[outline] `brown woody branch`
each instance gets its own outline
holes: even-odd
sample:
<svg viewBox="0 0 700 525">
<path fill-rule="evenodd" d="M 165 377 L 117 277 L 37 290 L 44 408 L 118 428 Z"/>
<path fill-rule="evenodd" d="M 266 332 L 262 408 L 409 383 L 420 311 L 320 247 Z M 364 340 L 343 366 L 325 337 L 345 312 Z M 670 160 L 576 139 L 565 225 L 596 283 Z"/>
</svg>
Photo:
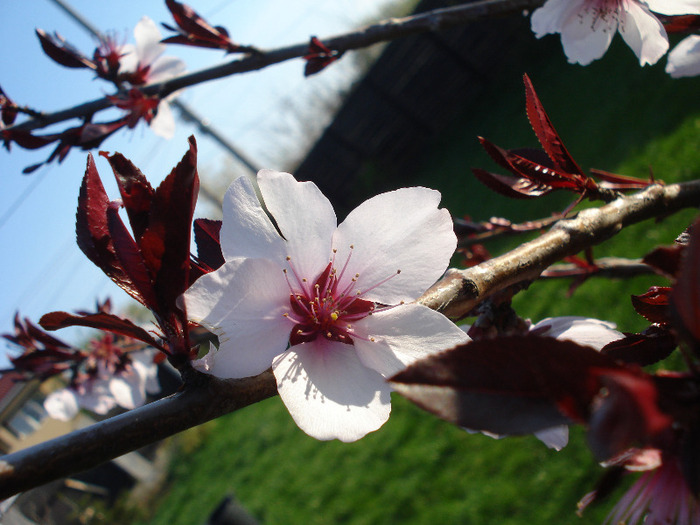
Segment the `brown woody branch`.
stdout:
<svg viewBox="0 0 700 525">
<path fill-rule="evenodd" d="M 556 264 L 548 268 L 540 275 L 540 279 L 559 279 L 566 278 L 599 277 L 613 279 L 621 279 L 633 277 L 641 275 L 650 275 L 656 273 L 652 267 L 644 263 L 639 259 L 629 259 L 613 257 L 608 257 L 595 260 L 593 265 L 584 267 L 571 263 Z"/>
<path fill-rule="evenodd" d="M 253 378 L 224 381 L 194 373 L 195 381 L 188 381 L 184 391 L 164 399 L 67 435 L 0 458 L 0 499 L 59 478 L 90 468 L 118 456 L 276 394 L 276 383 L 270 370 Z M 666 186 L 652 186 L 637 194 L 621 198 L 600 208 L 586 209 L 573 218 L 559 221 L 550 231 L 502 256 L 465 270 L 450 269 L 444 277 L 417 301 L 452 317 L 461 317 L 481 301 L 511 285 L 536 279 L 545 269 L 558 260 L 606 240 L 626 226 L 650 218 L 667 215 L 681 209 L 700 206 L 700 180 Z"/>
<path fill-rule="evenodd" d="M 435 10 L 402 18 L 392 18 L 349 33 L 322 39 L 323 43 L 330 49 L 342 52 L 366 47 L 374 44 L 424 32 L 442 30 L 461 25 L 483 18 L 501 16 L 522 11 L 540 6 L 545 0 L 480 0 L 473 3 Z M 309 42 L 298 44 L 248 55 L 218 66 L 187 74 L 142 88 L 143 94 L 164 97 L 178 90 L 201 83 L 233 75 L 262 69 L 268 66 L 307 55 L 309 51 Z M 26 131 L 42 128 L 52 124 L 75 118 L 89 117 L 102 110 L 112 107 L 112 103 L 106 97 L 88 102 L 60 111 L 34 118 L 8 128 Z"/>
<path fill-rule="evenodd" d="M 622 197 L 602 207 L 583 210 L 573 218 L 560 220 L 545 234 L 505 254 L 468 269 L 462 270 L 452 269 L 419 299 L 420 302 L 452 318 L 460 318 L 466 315 L 473 307 L 493 294 L 513 285 L 537 279 L 543 271 L 556 262 L 568 256 L 575 255 L 586 248 L 600 243 L 616 234 L 625 227 L 640 221 L 673 213 L 683 208 L 700 206 L 700 180 L 665 186 L 655 185 L 629 197 Z"/>
</svg>

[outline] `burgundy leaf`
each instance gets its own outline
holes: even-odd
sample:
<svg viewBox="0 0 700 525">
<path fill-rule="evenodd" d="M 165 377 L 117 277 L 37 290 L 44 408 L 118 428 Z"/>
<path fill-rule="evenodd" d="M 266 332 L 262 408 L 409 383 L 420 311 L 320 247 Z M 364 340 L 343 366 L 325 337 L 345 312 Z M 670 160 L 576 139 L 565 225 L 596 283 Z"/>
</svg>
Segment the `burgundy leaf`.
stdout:
<svg viewBox="0 0 700 525">
<path fill-rule="evenodd" d="M 652 376 L 641 373 L 634 373 L 629 369 L 598 371 L 598 383 L 603 387 L 592 403 L 592 411 L 588 423 L 588 443 L 595 457 L 600 460 L 606 460 L 618 455 L 633 446 L 645 446 L 651 443 L 659 436 L 670 429 L 674 419 L 659 408 L 659 394 Z"/>
<path fill-rule="evenodd" d="M 652 323 L 666 324 L 670 322 L 669 311 L 669 294 L 672 288 L 668 287 L 651 286 L 647 292 L 641 295 L 632 295 L 631 298 L 633 306 L 637 313 Z"/>
<path fill-rule="evenodd" d="M 478 180 L 492 190 L 507 197 L 521 199 L 534 198 L 542 196 L 552 191 L 552 188 L 543 184 L 538 184 L 526 178 L 516 178 L 485 171 L 479 168 L 472 168 L 472 171 Z"/>
<path fill-rule="evenodd" d="M 206 219 L 196 219 L 194 222 L 194 235 L 197 248 L 197 255 L 198 261 L 207 265 L 211 270 L 215 270 L 224 264 L 225 261 L 221 250 L 220 237 L 221 221 Z"/>
<path fill-rule="evenodd" d="M 534 89 L 531 81 L 527 74 L 524 74 L 524 81 L 526 92 L 526 109 L 529 121 L 539 141 L 543 148 L 552 160 L 559 168 L 577 178 L 582 183 L 586 178 L 581 169 L 568 152 L 546 113 L 542 104 Z"/>
<path fill-rule="evenodd" d="M 670 295 L 670 303 L 675 327 L 681 336 L 697 354 L 700 354 L 700 218 L 691 227 L 690 241 L 684 251 L 678 279 Z"/>
<path fill-rule="evenodd" d="M 18 107 L 5 93 L 0 86 L 0 119 L 4 125 L 9 126 L 13 124 L 16 118 L 18 111 Z"/>
<path fill-rule="evenodd" d="M 656 325 L 652 325 L 643 332 L 634 334 L 626 334 L 624 338 L 611 342 L 604 347 L 601 352 L 615 359 L 631 364 L 636 364 L 640 366 L 647 366 L 656 363 L 669 356 L 677 346 L 676 338 L 667 328 Z"/>
<path fill-rule="evenodd" d="M 34 135 L 27 131 L 14 129 L 9 130 L 2 130 L 2 136 L 4 141 L 10 141 L 14 142 L 19 146 L 25 149 L 37 149 L 45 146 L 60 139 L 60 134 L 40 135 Z"/>
<path fill-rule="evenodd" d="M 618 371 L 623 368 L 613 360 L 589 347 L 579 345 L 573 342 L 531 335 L 523 335 L 473 341 L 437 355 L 420 360 L 390 379 L 395 390 L 419 406 L 455 424 L 476 430 L 490 431 L 499 434 L 526 434 L 573 421 L 585 421 L 588 417 L 591 403 L 601 387 L 598 377 L 605 371 Z"/>
<path fill-rule="evenodd" d="M 155 348 L 165 351 L 164 347 L 148 332 L 134 324 L 130 321 L 119 317 L 115 315 L 102 312 L 81 316 L 72 314 L 65 312 L 58 311 L 45 314 L 39 321 L 42 327 L 47 330 L 56 330 L 67 327 L 74 326 L 81 326 L 94 328 L 129 337 L 142 341 Z"/>
<path fill-rule="evenodd" d="M 107 211 L 110 207 L 110 202 L 100 179 L 91 154 L 89 154 L 84 178 L 82 183 L 78 201 L 78 210 L 76 216 L 76 235 L 78 245 L 85 255 L 109 277 L 118 285 L 143 305 L 148 303 L 125 270 L 116 253 L 108 224 Z"/>
<path fill-rule="evenodd" d="M 338 51 L 332 50 L 320 41 L 317 37 L 313 36 L 310 41 L 308 53 L 303 57 L 306 62 L 304 73 L 305 77 L 318 73 L 332 63 L 339 59 L 341 55 Z"/>
<path fill-rule="evenodd" d="M 552 167 L 549 161 L 546 166 L 539 162 L 517 153 L 515 151 L 523 153 L 526 155 L 532 155 L 532 150 L 506 150 L 481 137 L 477 137 L 485 150 L 494 161 L 518 177 L 524 177 L 540 184 L 545 184 L 557 189 L 572 189 L 575 191 L 584 189 L 579 178 Z"/>
<path fill-rule="evenodd" d="M 167 38 L 161 41 L 162 43 L 182 44 L 199 47 L 224 49 L 228 52 L 243 51 L 249 50 L 249 48 L 244 48 L 235 43 L 229 38 L 228 33 L 223 27 L 213 27 L 199 15 L 188 5 L 171 0 L 166 0 L 166 5 L 180 29 L 180 35 Z M 167 29 L 176 30 L 169 26 L 163 24 Z"/>
<path fill-rule="evenodd" d="M 655 15 L 661 20 L 664 25 L 664 27 L 668 33 L 681 33 L 692 32 L 700 29 L 700 15 L 661 16 Z"/>
<path fill-rule="evenodd" d="M 194 137 L 189 137 L 189 150 L 180 162 L 155 190 L 148 228 L 141 238 L 140 245 L 144 260 L 154 277 L 156 293 L 161 307 L 169 311 L 175 311 L 175 301 L 189 287 L 190 239 L 193 215 L 198 193 L 199 183 L 197 171 L 197 149 Z"/>
<path fill-rule="evenodd" d="M 119 215 L 116 207 L 112 206 L 107 209 L 107 221 L 111 241 L 120 266 L 129 278 L 130 282 L 130 287 L 136 290 L 138 297 L 142 298 L 142 304 L 151 310 L 157 308 L 157 300 L 154 288 L 154 278 L 147 267 L 137 244 L 131 236 Z"/>
<path fill-rule="evenodd" d="M 605 182 L 600 186 L 611 189 L 641 189 L 660 181 L 651 180 L 647 181 L 632 177 L 616 174 L 602 170 L 592 168 L 589 172 Z"/>
<path fill-rule="evenodd" d="M 84 68 L 95 69 L 96 65 L 92 61 L 66 42 L 64 38 L 57 33 L 52 36 L 40 29 L 36 29 L 36 33 L 40 41 L 42 48 L 47 55 L 56 62 L 65 67 L 74 68 Z"/>
<path fill-rule="evenodd" d="M 130 225 L 135 238 L 138 244 L 141 237 L 148 226 L 149 214 L 155 192 L 141 171 L 120 153 L 116 153 L 111 156 L 104 152 L 99 153 L 109 161 L 115 176 L 120 192 L 123 204 L 128 216 Z"/>
<path fill-rule="evenodd" d="M 652 267 L 664 275 L 671 278 L 675 278 L 680 268 L 682 254 L 685 246 L 681 245 L 674 245 L 672 246 L 661 246 L 656 248 L 644 256 L 642 262 Z"/>
</svg>

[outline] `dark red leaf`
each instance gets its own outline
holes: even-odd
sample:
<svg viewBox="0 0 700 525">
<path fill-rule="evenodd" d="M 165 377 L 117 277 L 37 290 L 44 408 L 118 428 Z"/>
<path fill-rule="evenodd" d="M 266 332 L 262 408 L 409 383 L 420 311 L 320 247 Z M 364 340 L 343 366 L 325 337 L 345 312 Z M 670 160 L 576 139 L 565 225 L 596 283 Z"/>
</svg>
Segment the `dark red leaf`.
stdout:
<svg viewBox="0 0 700 525">
<path fill-rule="evenodd" d="M 657 181 L 651 180 L 647 181 L 632 177 L 616 174 L 602 170 L 596 169 L 591 169 L 590 172 L 605 182 L 600 186 L 611 189 L 640 189 L 648 187 L 650 185 L 662 181 Z"/>
<path fill-rule="evenodd" d="M 138 301 L 147 305 L 147 300 L 143 296 L 123 267 L 116 253 L 108 224 L 107 211 L 110 207 L 110 202 L 100 179 L 91 154 L 89 154 L 86 171 L 82 183 L 78 201 L 78 210 L 76 216 L 76 235 L 78 245 L 85 255 L 109 277 L 118 285 Z"/>
<path fill-rule="evenodd" d="M 647 366 L 656 363 L 669 356 L 677 346 L 676 338 L 670 330 L 653 324 L 643 332 L 634 334 L 626 334 L 624 338 L 610 343 L 603 348 L 601 352 L 615 359 L 631 364 L 636 364 L 640 366 Z"/>
<path fill-rule="evenodd" d="M 13 124 L 15 120 L 18 113 L 18 107 L 5 93 L 0 86 L 0 119 L 5 126 L 9 126 Z"/>
<path fill-rule="evenodd" d="M 196 219 L 194 222 L 194 236 L 197 247 L 197 257 L 199 261 L 207 265 L 211 270 L 215 270 L 224 264 L 225 261 L 221 250 L 220 237 L 221 221 L 206 219 Z"/>
<path fill-rule="evenodd" d="M 674 320 L 674 326 L 682 337 L 696 353 L 700 354 L 700 219 L 697 219 L 691 228 L 690 241 L 683 254 L 678 280 L 674 286 L 670 296 L 671 309 Z"/>
<path fill-rule="evenodd" d="M 700 29 L 700 15 L 661 16 L 657 15 L 664 25 L 664 27 L 668 33 L 681 33 L 692 32 Z"/>
<path fill-rule="evenodd" d="M 141 238 L 140 247 L 145 262 L 154 277 L 156 293 L 161 307 L 171 312 L 176 310 L 175 300 L 189 287 L 190 243 L 193 214 L 198 194 L 199 182 L 197 171 L 197 149 L 194 137 L 189 137 L 189 150 L 180 162 L 155 190 L 148 228 Z"/>
<path fill-rule="evenodd" d="M 166 4 L 180 30 L 181 34 L 161 40 L 162 43 L 183 44 L 198 47 L 225 49 L 227 52 L 244 51 L 249 50 L 249 48 L 243 48 L 230 39 L 226 30 L 221 27 L 213 27 L 199 15 L 188 5 L 171 0 L 166 0 Z M 174 30 L 172 27 L 163 24 L 167 29 Z"/>
<path fill-rule="evenodd" d="M 144 262 L 141 251 L 119 216 L 117 208 L 113 206 L 107 209 L 107 220 L 110 238 L 120 266 L 129 278 L 129 288 L 135 290 L 136 294 L 131 293 L 132 296 L 142 298 L 142 304 L 150 309 L 157 309 L 158 304 L 154 284 L 154 278 Z"/>
<path fill-rule="evenodd" d="M 661 246 L 656 248 L 643 257 L 642 262 L 654 268 L 667 277 L 675 278 L 680 268 L 682 254 L 685 246 L 681 245 L 675 245 L 671 246 Z"/>
<path fill-rule="evenodd" d="M 576 175 L 582 180 L 586 178 L 581 169 L 568 152 L 546 113 L 542 104 L 534 89 L 531 81 L 527 75 L 524 75 L 524 81 L 526 92 L 526 108 L 529 121 L 539 141 L 543 148 L 552 160 L 561 170 L 572 175 Z"/>
<path fill-rule="evenodd" d="M 579 177 L 564 172 L 551 166 L 551 161 L 544 165 L 540 163 L 541 157 L 536 161 L 529 158 L 534 150 L 529 149 L 521 150 L 506 150 L 479 136 L 479 141 L 492 159 L 517 177 L 524 177 L 539 184 L 545 184 L 555 189 L 571 189 L 575 191 L 582 192 L 585 186 Z M 516 153 L 516 151 L 528 155 L 526 156 Z"/>
<path fill-rule="evenodd" d="M 40 41 L 42 48 L 47 55 L 56 62 L 65 67 L 74 68 L 84 68 L 95 69 L 96 67 L 93 61 L 82 54 L 69 44 L 56 32 L 53 37 L 40 29 L 36 29 L 36 33 Z"/>
<path fill-rule="evenodd" d="M 670 429 L 673 423 L 673 418 L 659 409 L 659 394 L 652 376 L 625 369 L 597 371 L 599 384 L 603 387 L 593 401 L 592 412 L 588 422 L 588 443 L 595 457 L 600 460 L 606 460 L 618 455 L 633 446 L 645 446 L 653 443 L 654 439 Z"/>
<path fill-rule="evenodd" d="M 489 188 L 498 193 L 507 197 L 521 199 L 536 198 L 547 194 L 552 191 L 552 188 L 543 184 L 538 184 L 526 178 L 515 178 L 490 172 L 477 168 L 472 168 L 472 171 L 478 180 Z"/>
<path fill-rule="evenodd" d="M 81 326 L 94 328 L 129 337 L 142 341 L 155 348 L 165 351 L 163 347 L 150 333 L 134 324 L 130 321 L 119 317 L 115 315 L 102 312 L 81 316 L 72 314 L 65 312 L 58 311 L 45 314 L 39 321 L 41 326 L 47 330 L 56 330 L 67 327 L 74 326 Z"/>
<path fill-rule="evenodd" d="M 589 347 L 579 345 L 573 342 L 531 335 L 523 335 L 473 341 L 437 355 L 420 360 L 390 379 L 395 390 L 426 410 L 460 426 L 502 434 L 526 434 L 574 421 L 584 422 L 588 417 L 591 403 L 601 387 L 598 377 L 605 371 L 617 371 L 623 368 L 613 360 Z"/>
<path fill-rule="evenodd" d="M 669 294 L 672 288 L 668 287 L 651 286 L 647 292 L 641 295 L 632 295 L 631 298 L 633 306 L 637 313 L 652 323 L 665 324 L 670 322 L 669 311 Z"/>
<path fill-rule="evenodd" d="M 316 37 L 314 35 L 310 40 L 308 53 L 303 57 L 306 62 L 304 73 L 305 77 L 318 73 L 332 63 L 340 58 L 341 54 L 337 51 L 331 50 Z"/>
<path fill-rule="evenodd" d="M 141 171 L 120 153 L 116 153 L 111 156 L 104 152 L 99 153 L 108 160 L 114 173 L 120 192 L 123 204 L 128 216 L 131 229 L 137 242 L 139 242 L 144 232 L 148 226 L 149 214 L 155 192 Z"/>
<path fill-rule="evenodd" d="M 13 129 L 9 130 L 2 130 L 2 134 L 3 140 L 15 142 L 19 146 L 25 149 L 37 149 L 45 146 L 60 139 L 60 134 L 40 135 L 34 135 L 27 131 Z"/>
</svg>

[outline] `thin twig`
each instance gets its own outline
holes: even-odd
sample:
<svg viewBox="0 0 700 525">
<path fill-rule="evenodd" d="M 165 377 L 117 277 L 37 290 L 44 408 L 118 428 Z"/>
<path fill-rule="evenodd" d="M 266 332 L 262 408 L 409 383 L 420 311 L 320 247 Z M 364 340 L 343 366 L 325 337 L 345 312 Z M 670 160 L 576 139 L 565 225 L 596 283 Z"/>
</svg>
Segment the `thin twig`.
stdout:
<svg viewBox="0 0 700 525">
<path fill-rule="evenodd" d="M 363 48 L 377 43 L 424 32 L 442 30 L 480 19 L 507 15 L 536 7 L 542 4 L 544 0 L 481 0 L 468 4 L 433 10 L 428 12 L 402 18 L 392 18 L 349 33 L 322 39 L 328 48 L 342 52 L 348 50 Z M 201 83 L 233 75 L 262 69 L 268 66 L 307 55 L 310 47 L 307 42 L 260 52 L 216 66 L 184 75 L 159 83 L 152 84 L 142 88 L 143 94 L 164 97 L 178 90 Z M 71 119 L 87 117 L 112 106 L 111 100 L 105 97 L 20 123 L 5 129 L 29 131 Z"/>
</svg>

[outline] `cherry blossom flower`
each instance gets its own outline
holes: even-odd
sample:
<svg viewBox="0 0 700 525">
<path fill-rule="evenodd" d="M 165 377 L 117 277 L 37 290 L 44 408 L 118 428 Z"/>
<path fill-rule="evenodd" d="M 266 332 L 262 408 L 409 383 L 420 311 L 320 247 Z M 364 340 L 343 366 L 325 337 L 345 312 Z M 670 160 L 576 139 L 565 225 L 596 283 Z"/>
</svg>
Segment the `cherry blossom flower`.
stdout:
<svg viewBox="0 0 700 525">
<path fill-rule="evenodd" d="M 652 448 L 631 450 L 624 454 L 621 462 L 628 472 L 643 472 L 640 476 L 617 503 L 605 519 L 602 525 L 615 525 L 623 523 L 627 525 L 648 524 L 700 524 L 700 504 L 686 483 L 680 464 L 680 459 L 677 455 Z M 579 515 L 594 501 L 599 498 L 595 491 L 586 495 L 579 503 Z"/>
<path fill-rule="evenodd" d="M 616 32 L 620 33 L 622 37 L 638 58 L 641 65 L 654 64 L 665 54 L 669 47 L 668 36 L 662 24 L 651 11 L 667 15 L 700 14 L 700 1 L 696 0 L 549 0 L 532 14 L 531 27 L 538 39 L 547 34 L 560 33 L 564 51 L 570 63 L 588 64 L 602 57 L 607 50 Z"/>
<path fill-rule="evenodd" d="M 256 375 L 272 366 L 281 398 L 299 427 L 316 439 L 354 441 L 379 428 L 390 416 L 390 385 L 384 380 L 418 359 L 468 341 L 466 334 L 444 316 L 413 301 L 443 274 L 457 245 L 448 211 L 438 208 L 440 193 L 423 187 L 405 188 L 375 196 L 357 207 L 339 226 L 330 202 L 312 182 L 297 182 L 291 174 L 262 170 L 256 178 L 262 201 L 256 195 L 256 184 L 243 176 L 232 183 L 224 200 L 221 243 L 225 264 L 197 281 L 184 295 L 188 316 L 218 334 L 220 346 L 194 365 L 201 371 L 223 378 L 239 378 Z"/>
<path fill-rule="evenodd" d="M 68 387 L 56 391 L 48 395 L 43 405 L 51 418 L 68 421 L 76 416 L 81 407 L 101 415 L 106 414 L 117 406 L 127 409 L 132 409 L 145 404 L 147 393 L 156 395 L 160 390 L 157 375 L 157 366 L 153 360 L 156 350 L 150 349 L 122 354 L 115 348 L 110 348 L 110 343 L 100 345 L 105 352 L 93 352 L 84 369 L 74 375 Z M 109 341 L 112 336 L 108 334 L 105 338 Z"/>
<path fill-rule="evenodd" d="M 531 326 L 529 332 L 542 336 L 552 337 L 562 340 L 569 340 L 582 345 L 590 346 L 599 351 L 610 342 L 623 338 L 623 334 L 615 329 L 616 325 L 613 323 L 596 319 L 577 316 L 563 316 L 559 317 L 546 318 Z M 569 431 L 567 425 L 561 425 L 536 432 L 533 434 L 549 448 L 560 450 L 568 444 Z M 497 439 L 507 436 L 486 432 L 481 433 Z M 463 325 L 463 329 L 468 330 L 469 326 Z M 471 433 L 476 432 L 466 429 Z"/>
<path fill-rule="evenodd" d="M 665 71 L 670 74 L 672 78 L 678 78 L 696 76 L 700 74 L 700 35 L 691 35 L 682 40 L 669 54 Z"/>
<path fill-rule="evenodd" d="M 162 56 L 167 46 L 161 43 L 162 36 L 155 23 L 149 17 L 143 17 L 137 24 L 134 30 L 135 45 L 127 44 L 120 48 L 121 56 L 119 63 L 119 78 L 134 86 L 145 85 L 164 81 L 179 75 L 185 71 L 185 63 L 177 57 Z M 165 138 L 173 138 L 175 122 L 170 108 L 167 99 L 162 99 L 157 107 L 157 111 L 149 124 L 154 133 Z"/>
</svg>

